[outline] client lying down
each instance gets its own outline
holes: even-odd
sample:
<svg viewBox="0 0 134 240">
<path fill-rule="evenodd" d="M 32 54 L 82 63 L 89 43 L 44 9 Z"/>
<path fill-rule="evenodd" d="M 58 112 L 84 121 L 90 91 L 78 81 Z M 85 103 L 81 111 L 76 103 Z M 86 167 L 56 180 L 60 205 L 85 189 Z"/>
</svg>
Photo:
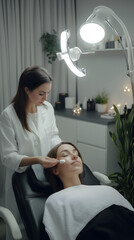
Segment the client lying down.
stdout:
<svg viewBox="0 0 134 240">
<path fill-rule="evenodd" d="M 94 240 L 98 239 L 109 240 L 116 240 L 120 239 L 125 240 L 134 240 L 134 209 L 131 205 L 120 193 L 110 186 L 100 185 L 94 185 L 88 186 L 82 184 L 81 175 L 83 171 L 83 164 L 81 155 L 78 149 L 73 144 L 66 142 L 62 142 L 51 150 L 48 155 L 49 157 L 64 160 L 53 168 L 45 169 L 45 174 L 52 186 L 55 193 L 50 196 L 45 203 L 45 207 L 43 221 L 46 230 L 51 240 L 85 240 L 89 239 Z"/>
</svg>

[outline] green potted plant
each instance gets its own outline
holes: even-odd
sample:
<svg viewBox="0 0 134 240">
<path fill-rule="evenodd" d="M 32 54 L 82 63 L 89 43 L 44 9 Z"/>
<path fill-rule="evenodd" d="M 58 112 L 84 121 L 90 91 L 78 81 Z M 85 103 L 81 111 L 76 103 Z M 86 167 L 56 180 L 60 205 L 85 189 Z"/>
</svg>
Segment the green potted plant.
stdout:
<svg viewBox="0 0 134 240">
<path fill-rule="evenodd" d="M 100 94 L 99 92 L 95 98 L 95 107 L 96 111 L 101 112 L 99 113 L 103 113 L 107 111 L 108 96 L 108 94 L 104 91 L 103 90 Z"/>
<path fill-rule="evenodd" d="M 43 49 L 45 52 L 48 58 L 48 61 L 51 65 L 52 63 L 52 62 L 56 60 L 57 56 L 56 57 L 56 53 L 60 51 L 60 41 L 55 30 L 54 29 L 52 34 L 51 34 L 47 32 L 42 35 L 40 39 L 41 40 L 43 45 Z"/>
<path fill-rule="evenodd" d="M 115 132 L 109 132 L 112 139 L 112 140 L 118 149 L 119 157 L 119 161 L 118 163 L 120 168 L 120 172 L 116 172 L 110 175 L 109 177 L 112 182 L 116 184 L 115 186 L 118 191 L 134 206 L 134 134 L 134 111 L 133 107 L 129 114 L 125 114 L 123 115 L 125 116 L 121 117 L 118 110 L 116 106 L 114 104 L 115 116 Z"/>
</svg>

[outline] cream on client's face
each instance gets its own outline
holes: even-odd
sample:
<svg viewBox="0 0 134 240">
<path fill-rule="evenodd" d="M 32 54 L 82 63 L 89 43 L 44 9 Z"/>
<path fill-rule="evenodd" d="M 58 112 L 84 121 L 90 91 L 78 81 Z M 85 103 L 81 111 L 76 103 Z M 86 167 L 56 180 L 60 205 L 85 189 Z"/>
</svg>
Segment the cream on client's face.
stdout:
<svg viewBox="0 0 134 240">
<path fill-rule="evenodd" d="M 62 175 L 66 175 L 72 173 L 78 174 L 78 175 L 82 173 L 83 169 L 83 166 L 82 161 L 77 150 L 72 145 L 68 144 L 63 144 L 58 148 L 57 155 L 57 159 L 61 160 L 65 160 L 65 163 L 63 164 L 58 164 L 56 167 L 58 174 Z"/>
</svg>

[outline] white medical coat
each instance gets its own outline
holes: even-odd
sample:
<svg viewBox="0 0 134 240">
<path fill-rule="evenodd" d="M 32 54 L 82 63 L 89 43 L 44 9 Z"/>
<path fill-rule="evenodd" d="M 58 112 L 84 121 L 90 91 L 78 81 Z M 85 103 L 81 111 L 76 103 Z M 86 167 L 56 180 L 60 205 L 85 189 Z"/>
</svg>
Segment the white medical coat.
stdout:
<svg viewBox="0 0 134 240">
<path fill-rule="evenodd" d="M 12 211 L 18 221 L 20 219 L 14 197 L 12 186 L 12 176 L 14 171 L 21 172 L 25 171 L 27 167 L 19 167 L 21 161 L 23 157 L 28 156 L 46 156 L 48 152 L 52 147 L 61 142 L 61 140 L 58 135 L 58 131 L 55 120 L 53 107 L 50 103 L 45 101 L 44 105 L 37 107 L 37 111 L 36 115 L 37 119 L 36 127 L 32 119 L 31 114 L 28 114 L 28 122 L 31 132 L 24 130 L 18 118 L 14 108 L 12 104 L 7 107 L 2 113 L 0 117 L 0 155 L 2 162 L 6 167 L 5 195 L 5 202 L 6 206 Z M 43 175 L 42 173 L 44 171 L 42 166 L 38 164 L 34 166 L 35 172 L 37 168 L 37 175 L 41 180 Z"/>
</svg>

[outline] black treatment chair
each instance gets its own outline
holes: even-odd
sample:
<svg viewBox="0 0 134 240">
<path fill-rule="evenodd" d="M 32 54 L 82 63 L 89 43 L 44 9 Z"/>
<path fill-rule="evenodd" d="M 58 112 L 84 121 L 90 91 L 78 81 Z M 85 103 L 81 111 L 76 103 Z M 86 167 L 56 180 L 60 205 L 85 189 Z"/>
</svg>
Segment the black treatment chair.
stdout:
<svg viewBox="0 0 134 240">
<path fill-rule="evenodd" d="M 14 173 L 12 179 L 12 183 L 15 196 L 19 211 L 29 240 L 49 240 L 49 238 L 45 230 L 44 226 L 42 222 L 44 207 L 45 202 L 48 197 L 48 196 L 52 194 L 52 189 L 50 185 L 46 179 L 43 183 L 37 179 L 33 170 L 30 166 L 24 173 Z M 97 185 L 101 183 L 84 163 L 83 180 L 83 184 L 88 185 Z"/>
</svg>

